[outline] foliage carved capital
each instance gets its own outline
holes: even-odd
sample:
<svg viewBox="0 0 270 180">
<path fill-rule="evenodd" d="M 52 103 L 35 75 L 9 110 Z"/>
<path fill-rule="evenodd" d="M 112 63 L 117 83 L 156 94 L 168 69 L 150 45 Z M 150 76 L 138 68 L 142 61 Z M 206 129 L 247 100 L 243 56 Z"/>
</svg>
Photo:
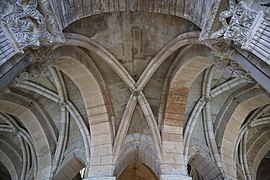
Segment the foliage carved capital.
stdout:
<svg viewBox="0 0 270 180">
<path fill-rule="evenodd" d="M 17 0 L 15 3 L 11 4 L 6 12 L 2 15 L 1 19 L 2 23 L 2 27 L 4 27 L 6 34 L 11 37 L 11 41 L 13 40 L 16 47 L 19 51 L 23 52 L 23 50 L 27 48 L 31 48 L 35 49 L 41 46 L 47 46 L 54 43 L 63 43 L 64 39 L 62 34 L 57 23 L 56 18 L 53 11 L 49 1 L 43 1 L 39 2 L 38 0 Z"/>
</svg>

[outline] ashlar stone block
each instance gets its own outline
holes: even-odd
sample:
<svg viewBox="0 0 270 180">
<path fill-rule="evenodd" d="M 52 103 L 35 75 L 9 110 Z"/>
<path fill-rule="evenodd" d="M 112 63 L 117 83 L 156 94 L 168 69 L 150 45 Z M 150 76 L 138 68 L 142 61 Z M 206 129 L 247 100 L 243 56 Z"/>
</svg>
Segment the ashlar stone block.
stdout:
<svg viewBox="0 0 270 180">
<path fill-rule="evenodd" d="M 192 180 L 192 178 L 186 175 L 161 175 L 160 178 L 160 180 Z"/>
<path fill-rule="evenodd" d="M 112 177 L 108 176 L 100 176 L 98 177 L 90 177 L 83 179 L 86 180 L 116 180 L 116 177 L 110 176 Z"/>
</svg>

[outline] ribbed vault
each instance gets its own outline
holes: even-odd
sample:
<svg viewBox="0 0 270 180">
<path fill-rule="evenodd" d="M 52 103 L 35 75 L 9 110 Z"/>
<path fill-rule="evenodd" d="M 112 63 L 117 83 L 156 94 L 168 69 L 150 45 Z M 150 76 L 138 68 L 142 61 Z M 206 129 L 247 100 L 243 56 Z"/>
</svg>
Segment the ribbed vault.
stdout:
<svg viewBox="0 0 270 180">
<path fill-rule="evenodd" d="M 73 1 L 40 1 L 32 0 L 14 3 L 0 0 L 2 7 L 20 9 L 14 13 L 26 12 L 27 21 L 36 32 L 47 31 L 46 36 L 38 35 L 35 43 L 30 41 L 31 37 L 25 35 L 28 44 L 21 50 L 22 42 L 18 34 L 10 39 L 18 41 L 11 55 L 0 61 L 0 84 L 2 81 L 0 96 L 0 178 L 25 179 L 121 179 L 133 178 L 138 179 L 146 178 L 167 180 L 176 179 L 245 179 L 268 178 L 270 144 L 269 139 L 270 106 L 269 93 L 270 67 L 262 56 L 254 57 L 259 50 L 244 51 L 235 39 L 229 41 L 224 27 L 231 25 L 222 21 L 222 12 L 228 8 L 225 21 L 230 21 L 231 9 L 237 2 L 232 0 L 215 2 L 190 0 L 178 1 Z M 8 26 L 4 16 L 0 34 L 7 33 Z M 217 39 L 213 40 L 212 34 L 223 32 Z M 256 2 L 250 3 L 251 8 L 257 9 Z M 40 27 L 42 20 L 46 21 L 46 27 Z M 260 33 L 268 32 L 269 24 L 264 24 L 266 30 Z M 257 22 L 268 23 L 267 18 Z M 215 17 L 221 13 L 221 18 Z M 15 33 L 12 28 L 9 33 Z M 35 26 L 29 22 L 36 22 Z"/>
</svg>

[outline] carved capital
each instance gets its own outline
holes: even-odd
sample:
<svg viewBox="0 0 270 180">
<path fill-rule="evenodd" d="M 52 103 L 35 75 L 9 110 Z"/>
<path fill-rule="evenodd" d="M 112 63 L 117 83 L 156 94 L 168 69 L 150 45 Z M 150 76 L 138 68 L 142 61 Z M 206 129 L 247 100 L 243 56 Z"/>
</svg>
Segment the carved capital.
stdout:
<svg viewBox="0 0 270 180">
<path fill-rule="evenodd" d="M 46 61 L 49 64 L 53 61 L 54 57 L 52 48 L 50 47 L 42 46 L 44 47 L 41 47 L 35 50 L 31 51 L 32 53 L 33 62 L 35 63 L 36 62 L 42 62 Z"/>
<path fill-rule="evenodd" d="M 48 66 L 49 66 L 54 59 L 53 52 L 52 54 L 52 49 L 49 47 L 42 47 L 40 48 L 32 51 L 32 64 L 28 66 L 25 70 L 16 77 L 11 84 L 20 83 L 24 81 L 29 80 L 32 78 L 38 77 L 43 75 L 45 76 L 49 74 Z"/>
<path fill-rule="evenodd" d="M 218 74 L 218 73 L 222 73 L 223 78 L 228 79 L 233 78 L 244 79 L 249 83 L 253 83 L 255 82 L 253 78 L 249 75 L 249 73 L 243 70 L 234 60 L 227 58 L 223 58 L 218 55 L 214 50 L 211 55 L 211 59 L 215 62 L 214 67 L 215 72 Z"/>
<path fill-rule="evenodd" d="M 221 53 L 220 54 L 224 58 L 230 57 L 234 45 L 239 46 L 243 49 L 253 52 L 254 51 L 251 46 L 255 44 L 253 41 L 258 29 L 264 21 L 263 15 L 263 11 L 255 11 L 250 8 L 243 2 L 236 4 L 233 0 L 229 0 L 229 4 L 227 10 L 223 11 L 220 9 L 224 9 L 224 2 L 223 4 L 218 1 L 214 1 L 213 3 L 207 19 L 205 23 L 199 39 L 203 41 L 216 51 Z M 264 45 L 267 47 L 269 45 Z M 265 57 L 266 59 L 269 57 Z"/>
<path fill-rule="evenodd" d="M 15 43 L 17 47 L 21 51 L 28 47 L 36 49 L 40 46 L 48 45 L 54 43 L 60 43 L 64 42 L 64 40 L 60 30 L 58 27 L 55 17 L 48 1 L 44 1 L 38 5 L 38 0 L 18 0 L 16 3 L 12 4 L 5 14 L 1 18 L 3 24 L 8 28 L 7 33 L 13 38 L 9 39 L 16 42 Z M 40 9 L 44 10 L 46 11 L 40 11 Z"/>
<path fill-rule="evenodd" d="M 14 79 L 10 84 L 11 87 L 14 84 L 19 84 L 25 81 L 30 80 L 33 78 L 39 77 L 39 76 L 43 75 L 47 75 L 49 71 L 48 71 L 47 67 L 44 62 L 37 62 L 33 64 L 32 64 L 29 66 Z"/>
<path fill-rule="evenodd" d="M 253 27 L 261 16 L 263 14 L 260 12 L 256 12 L 256 11 L 249 8 L 244 2 L 240 2 L 239 4 L 235 5 L 231 5 L 228 10 L 221 12 L 220 15 L 219 20 L 221 24 L 221 26 L 219 30 L 215 32 L 211 35 L 211 39 L 215 39 L 222 38 L 225 40 L 228 40 L 229 43 L 231 40 L 234 44 L 242 46 L 247 42 L 248 38 L 249 35 Z"/>
<path fill-rule="evenodd" d="M 250 83 L 254 83 L 255 82 L 253 78 L 249 75 L 249 73 L 245 71 L 241 68 L 239 66 L 236 62 L 231 61 L 229 65 L 226 68 L 226 74 L 227 76 L 241 79 L 245 79 L 246 81 Z"/>
</svg>

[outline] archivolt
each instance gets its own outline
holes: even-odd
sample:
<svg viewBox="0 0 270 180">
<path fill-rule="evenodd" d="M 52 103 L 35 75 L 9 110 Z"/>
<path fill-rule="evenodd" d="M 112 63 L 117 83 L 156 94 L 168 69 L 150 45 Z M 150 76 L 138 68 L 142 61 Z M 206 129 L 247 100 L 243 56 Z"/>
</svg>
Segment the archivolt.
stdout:
<svg viewBox="0 0 270 180">
<path fill-rule="evenodd" d="M 189 162 L 190 165 L 197 170 L 201 177 L 202 177 L 205 179 L 214 179 L 223 180 L 222 175 L 216 165 L 211 159 L 209 156 L 206 156 L 202 154 L 198 153 L 191 157 L 191 159 Z"/>
<path fill-rule="evenodd" d="M 13 102 L 7 101 L 9 100 L 2 100 L 4 99 L 0 100 L 0 111 L 3 112 L 8 113 L 16 117 L 21 120 L 21 121 L 26 128 L 30 134 L 33 140 L 34 145 L 37 155 L 38 162 L 38 166 L 37 179 L 41 179 L 45 177 L 49 178 L 51 162 L 51 154 L 53 151 L 52 146 L 53 148 L 53 144 L 50 144 L 50 141 L 55 138 L 50 137 L 50 133 L 47 133 L 48 129 L 44 129 L 40 122 L 40 119 L 38 119 L 32 110 L 27 108 L 22 104 L 18 104 L 14 103 L 16 100 Z"/>
<path fill-rule="evenodd" d="M 18 180 L 18 174 L 14 165 L 10 158 L 7 155 L 7 154 L 0 149 L 0 153 L 1 161 L 6 167 L 9 172 L 9 173 L 12 178 L 12 180 Z"/>
<path fill-rule="evenodd" d="M 64 72 L 76 85 L 79 89 L 82 96 L 87 114 L 90 127 L 91 137 L 91 159 L 96 156 L 100 156 L 100 148 L 104 148 L 105 145 L 107 150 L 106 155 L 110 156 L 112 154 L 113 132 L 110 120 L 109 121 L 108 111 L 105 100 L 104 95 L 100 86 L 93 73 L 89 71 L 91 67 L 90 59 L 85 52 L 78 48 L 72 47 L 75 51 L 70 49 L 67 47 L 61 47 L 55 50 L 55 58 L 56 60 L 53 64 L 56 68 Z M 103 138 L 102 142 L 98 141 Z M 86 138 L 90 141 L 90 137 Z M 89 150 L 89 146 L 85 151 Z"/>
<path fill-rule="evenodd" d="M 20 166 L 22 162 L 22 158 L 19 153 L 16 146 L 9 142 L 10 141 L 6 138 L 1 136 L 0 142 L 1 146 L 0 147 L 0 151 L 2 151 L 2 153 L 5 153 L 6 157 L 4 156 L 5 157 L 0 156 L 2 159 L 0 160 L 7 168 L 10 173 L 9 167 L 10 167 L 12 171 L 12 168 L 10 162 L 11 162 L 14 167 L 16 171 L 16 172 L 13 177 L 13 174 L 10 174 L 11 177 L 15 179 L 22 176 L 22 171 L 21 166 Z M 0 128 L 0 131 L 2 131 L 2 128 Z M 17 175 L 18 177 L 16 177 Z"/>
<path fill-rule="evenodd" d="M 255 136 L 257 137 L 255 141 L 253 142 L 252 143 L 251 147 L 249 148 L 246 154 L 247 154 L 247 158 L 248 162 L 252 162 L 252 164 L 249 163 L 250 172 L 251 172 L 252 179 L 256 179 L 257 171 L 261 161 L 268 152 L 270 149 L 270 139 L 269 141 L 270 132 L 269 128 L 264 128 Z"/>
<path fill-rule="evenodd" d="M 110 129 L 109 133 L 113 136 L 112 129 L 111 124 L 114 124 L 109 121 L 108 112 L 108 108 L 106 105 L 111 103 L 105 95 L 107 90 L 106 85 L 102 77 L 97 68 L 93 62 L 90 58 L 84 51 L 77 47 L 69 46 L 64 46 L 66 47 L 61 47 L 55 50 L 55 61 L 52 66 L 54 66 L 62 71 L 70 77 L 79 89 L 81 93 L 89 119 L 91 134 L 96 134 L 95 131 L 97 129 L 92 129 L 91 125 L 101 123 L 107 122 L 110 127 L 108 128 Z M 97 114 L 96 110 L 101 111 Z M 109 138 L 113 141 L 113 137 Z"/>
<path fill-rule="evenodd" d="M 164 119 L 163 124 L 162 134 L 163 140 L 163 154 L 172 152 L 168 148 L 168 143 L 173 142 L 176 144 L 178 152 L 174 152 L 174 156 L 176 156 L 184 162 L 183 153 L 179 151 L 183 148 L 183 128 L 184 116 L 186 104 L 187 96 L 188 98 L 189 87 L 199 74 L 213 63 L 208 57 L 209 55 L 209 48 L 204 47 L 202 51 L 196 51 L 196 48 L 201 47 L 196 45 L 193 47 L 188 47 L 176 58 L 175 63 L 174 69 L 170 69 L 167 77 L 172 77 L 167 79 L 164 85 L 168 87 L 166 95 L 168 93 L 165 103 L 160 105 L 160 114 L 163 106 L 165 107 L 164 116 L 160 115 L 160 118 Z M 172 163 L 174 162 L 169 162 L 164 157 L 164 163 Z M 185 170 L 185 167 L 180 168 Z M 190 49 L 194 49 L 192 52 Z M 193 53 L 187 53 L 191 52 Z"/>
<path fill-rule="evenodd" d="M 253 110 L 268 103 L 269 101 L 268 97 L 264 94 L 263 94 L 251 98 L 239 104 L 234 110 L 227 124 L 226 125 L 224 135 L 222 139 L 221 148 L 221 159 L 222 157 L 223 166 L 228 166 L 226 167 L 228 168 L 224 169 L 226 174 L 228 178 L 236 178 L 236 167 L 235 163 L 233 159 L 234 155 L 234 150 L 238 134 L 241 126 L 248 114 Z"/>
</svg>

